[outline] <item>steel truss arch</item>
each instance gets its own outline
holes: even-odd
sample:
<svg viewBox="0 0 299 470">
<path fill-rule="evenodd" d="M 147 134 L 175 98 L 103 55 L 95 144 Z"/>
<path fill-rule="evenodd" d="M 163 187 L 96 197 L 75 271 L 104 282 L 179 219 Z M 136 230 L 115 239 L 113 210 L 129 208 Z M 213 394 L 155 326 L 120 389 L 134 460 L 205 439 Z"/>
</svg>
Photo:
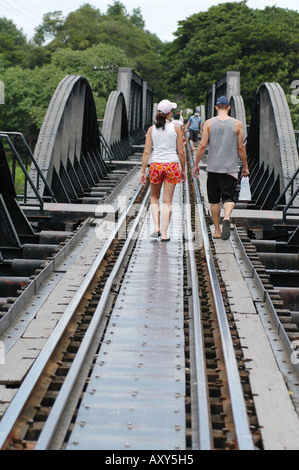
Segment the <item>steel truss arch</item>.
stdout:
<svg viewBox="0 0 299 470">
<path fill-rule="evenodd" d="M 68 75 L 58 85 L 51 100 L 41 128 L 36 146 L 34 156 L 41 170 L 52 189 L 58 202 L 81 202 L 84 195 L 88 195 L 92 187 L 108 174 L 109 170 L 101 155 L 100 148 L 99 133 L 95 103 L 90 85 L 85 77 L 74 75 Z M 32 168 L 30 175 L 43 198 L 47 196 L 45 185 L 38 177 L 36 171 Z"/>
<path fill-rule="evenodd" d="M 263 209 L 272 209 L 277 199 L 289 184 L 294 176 L 299 165 L 298 155 L 293 127 L 290 112 L 284 92 L 279 84 L 266 82 L 261 84 L 257 91 L 254 102 L 248 136 L 247 150 L 249 166 L 251 171 L 250 179 L 253 192 L 252 199 L 256 201 L 256 205 Z M 285 194 L 285 203 L 289 202 L 292 193 L 288 190 Z M 294 185 L 297 189 L 299 183 L 298 178 Z"/>
<path fill-rule="evenodd" d="M 108 145 L 117 159 L 122 160 L 127 159 L 133 152 L 129 142 L 129 127 L 127 115 L 127 108 L 123 92 L 119 91 L 112 91 L 109 96 L 106 107 L 105 112 L 102 129 L 102 133 Z"/>
<path fill-rule="evenodd" d="M 243 126 L 244 134 L 244 141 L 247 137 L 247 129 L 246 116 L 244 103 L 243 99 L 241 95 L 233 95 L 230 100 L 230 104 L 231 108 L 230 115 L 241 122 Z"/>
</svg>

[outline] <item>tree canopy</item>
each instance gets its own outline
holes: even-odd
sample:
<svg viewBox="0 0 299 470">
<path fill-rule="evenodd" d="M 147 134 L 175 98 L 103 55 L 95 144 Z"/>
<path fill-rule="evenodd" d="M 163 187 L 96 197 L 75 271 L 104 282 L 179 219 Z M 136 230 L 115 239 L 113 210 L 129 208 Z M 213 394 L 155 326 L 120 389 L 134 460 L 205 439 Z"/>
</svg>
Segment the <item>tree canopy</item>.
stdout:
<svg viewBox="0 0 299 470">
<path fill-rule="evenodd" d="M 157 74 L 161 66 L 159 53 L 162 48 L 162 42 L 153 34 L 144 30 L 145 23 L 142 16 L 140 8 L 135 8 L 130 16 L 124 5 L 120 2 L 115 0 L 113 4 L 108 6 L 106 14 L 101 14 L 100 10 L 87 3 L 68 15 L 64 20 L 60 11 L 44 15 L 43 23 L 37 29 L 34 38 L 35 44 L 39 46 L 44 45 L 45 49 L 52 51 L 62 47 L 67 47 L 73 50 L 84 50 L 100 43 L 108 44 L 122 49 L 131 58 L 135 60 L 136 70 L 158 89 L 161 85 L 161 80 Z"/>
<path fill-rule="evenodd" d="M 107 13 L 103 14 L 96 8 L 87 3 L 64 18 L 61 11 L 50 12 L 44 15 L 42 24 L 36 29 L 33 41 L 28 41 L 21 31 L 10 20 L 0 19 L 0 79 L 5 85 L 5 105 L 0 105 L 0 128 L 7 130 L 17 130 L 26 134 L 29 140 L 35 140 L 52 96 L 60 80 L 67 74 L 83 74 L 89 81 L 92 87 L 99 119 L 104 116 L 105 108 L 110 92 L 117 88 L 117 75 L 113 69 L 119 67 L 131 67 L 148 80 L 157 90 L 161 90 L 162 75 L 158 73 L 160 66 L 160 54 L 162 43 L 157 36 L 144 29 L 145 23 L 142 17 L 140 8 L 135 8 L 130 16 L 121 2 L 115 1 L 108 8 Z"/>
<path fill-rule="evenodd" d="M 0 18 L 0 35 L 1 39 L 0 44 L 0 70 L 6 68 L 10 66 L 15 66 L 20 64 L 23 60 L 26 53 L 28 49 L 26 37 L 14 24 L 12 21 L 5 18 Z"/>
<path fill-rule="evenodd" d="M 286 93 L 290 93 L 290 87 L 293 77 L 298 77 L 299 23 L 299 16 L 297 12 L 275 7 L 267 7 L 263 10 L 252 9 L 247 6 L 246 1 L 223 4 L 211 7 L 208 11 L 195 14 L 183 21 L 179 21 L 179 26 L 175 34 L 176 38 L 167 48 L 166 61 L 173 65 L 166 70 L 166 79 L 169 92 L 175 87 L 179 95 L 183 95 L 188 103 L 192 106 L 201 103 L 205 103 L 205 94 L 209 85 L 213 83 L 227 71 L 240 71 L 241 77 L 241 92 L 247 110 L 251 111 L 252 104 L 257 88 L 262 82 L 273 81 L 280 83 Z"/>
</svg>

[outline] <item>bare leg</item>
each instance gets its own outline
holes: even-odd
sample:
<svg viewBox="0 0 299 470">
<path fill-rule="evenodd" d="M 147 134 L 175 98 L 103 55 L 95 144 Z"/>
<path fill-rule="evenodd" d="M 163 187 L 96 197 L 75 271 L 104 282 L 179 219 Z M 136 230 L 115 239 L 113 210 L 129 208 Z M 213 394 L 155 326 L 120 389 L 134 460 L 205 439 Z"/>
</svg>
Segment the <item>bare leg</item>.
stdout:
<svg viewBox="0 0 299 470">
<path fill-rule="evenodd" d="M 162 185 L 162 183 L 156 184 L 152 184 L 151 182 L 151 211 L 154 223 L 154 231 L 156 232 L 160 232 L 160 210 L 159 201 Z"/>
<path fill-rule="evenodd" d="M 225 202 L 223 205 L 225 214 L 224 219 L 225 219 L 229 220 L 232 212 L 235 207 L 235 203 L 230 201 L 229 202 Z"/>
<path fill-rule="evenodd" d="M 220 204 L 212 204 L 210 205 L 211 213 L 212 217 L 215 228 L 214 237 L 216 238 L 220 238 L 221 234 L 220 223 Z"/>
<path fill-rule="evenodd" d="M 162 220 L 162 224 L 161 239 L 167 239 L 168 237 L 167 232 L 172 213 L 172 204 L 173 196 L 175 188 L 176 185 L 171 183 L 164 183 L 163 201 Z"/>
<path fill-rule="evenodd" d="M 228 240 L 230 236 L 230 218 L 232 211 L 234 208 L 235 207 L 235 203 L 230 201 L 224 203 L 224 208 L 225 216 L 224 216 L 222 229 L 221 238 L 223 240 Z"/>
</svg>

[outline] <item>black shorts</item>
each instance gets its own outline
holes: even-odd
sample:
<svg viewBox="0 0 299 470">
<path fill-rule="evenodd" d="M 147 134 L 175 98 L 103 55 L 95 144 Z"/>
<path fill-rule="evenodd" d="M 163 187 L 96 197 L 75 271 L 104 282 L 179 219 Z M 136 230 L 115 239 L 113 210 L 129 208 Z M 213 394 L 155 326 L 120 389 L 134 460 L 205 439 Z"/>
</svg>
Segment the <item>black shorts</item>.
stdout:
<svg viewBox="0 0 299 470">
<path fill-rule="evenodd" d="M 222 198 L 222 203 L 227 202 L 237 202 L 238 200 L 239 193 L 237 185 L 238 185 L 238 180 L 232 176 L 228 174 L 224 173 L 216 173 L 208 172 L 207 184 L 207 188 L 208 198 L 210 204 L 219 204 Z"/>
<path fill-rule="evenodd" d="M 196 143 L 198 140 L 198 131 L 197 131 L 190 129 L 189 130 L 189 139 Z"/>
</svg>

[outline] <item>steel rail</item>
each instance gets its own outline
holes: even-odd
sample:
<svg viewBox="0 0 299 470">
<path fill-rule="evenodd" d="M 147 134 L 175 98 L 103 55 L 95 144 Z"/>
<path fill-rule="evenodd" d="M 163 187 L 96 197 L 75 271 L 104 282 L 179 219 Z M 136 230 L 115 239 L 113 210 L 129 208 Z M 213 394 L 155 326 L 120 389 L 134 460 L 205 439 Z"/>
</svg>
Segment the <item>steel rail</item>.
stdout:
<svg viewBox="0 0 299 470">
<path fill-rule="evenodd" d="M 98 305 L 93 315 L 92 319 L 74 360 L 63 384 L 61 388 L 42 431 L 35 446 L 35 450 L 46 450 L 50 448 L 51 442 L 56 430 L 58 427 L 63 413 L 85 360 L 87 356 L 94 337 L 104 312 L 115 279 L 122 265 L 132 240 L 136 237 L 136 229 L 145 210 L 149 197 L 150 191 L 149 189 L 140 207 L 129 234 L 125 243 L 111 272 L 106 282 Z"/>
<path fill-rule="evenodd" d="M 297 353 L 283 325 L 280 320 L 272 300 L 269 293 L 265 288 L 261 280 L 259 275 L 247 254 L 242 248 L 242 242 L 239 233 L 235 229 L 234 240 L 244 263 L 248 271 L 251 275 L 253 280 L 260 295 L 267 307 L 270 315 L 276 328 L 278 337 L 282 340 L 288 355 L 291 359 L 292 367 L 296 373 L 297 376 L 299 376 L 299 362 L 298 358 Z"/>
<path fill-rule="evenodd" d="M 9 329 L 20 314 L 24 307 L 33 297 L 33 296 L 38 294 L 42 285 L 50 275 L 52 275 L 62 262 L 72 251 L 75 247 L 83 238 L 86 234 L 90 226 L 90 217 L 83 224 L 79 231 L 72 236 L 71 238 L 48 263 L 42 270 L 28 285 L 0 320 L 0 335 L 4 335 L 6 331 Z M 26 322 L 23 327 L 19 327 L 18 331 L 19 333 L 18 338 L 22 335 L 27 326 Z M 11 346 L 5 349 L 7 353 Z M 14 344 L 14 342 L 10 340 L 9 344 Z"/>
<path fill-rule="evenodd" d="M 204 214 L 197 179 L 193 176 L 197 202 L 197 208 L 202 232 L 206 258 L 216 309 L 219 326 L 221 334 L 221 339 L 228 380 L 229 389 L 233 416 L 236 436 L 239 450 L 254 450 L 254 444 L 250 430 L 245 402 L 237 363 L 229 326 L 221 292 L 213 260 Z M 189 151 L 191 167 L 192 172 L 193 166 L 192 152 Z"/>
<path fill-rule="evenodd" d="M 56 327 L 47 342 L 29 371 L 12 401 L 2 418 L 0 424 L 0 450 L 4 446 L 18 418 L 26 404 L 47 364 L 51 356 L 54 352 L 59 341 L 65 332 L 68 325 L 83 297 L 90 285 L 100 265 L 113 241 L 122 227 L 130 210 L 137 198 L 143 186 L 139 185 L 139 187 L 125 210 L 120 217 L 113 230 L 110 234 L 85 277 L 82 283 L 69 304 Z"/>
<path fill-rule="evenodd" d="M 194 330 L 195 373 L 197 386 L 196 385 L 198 412 L 198 428 L 199 450 L 211 450 L 212 446 L 210 418 L 207 380 L 203 330 L 202 328 L 201 319 L 202 314 L 198 286 L 198 279 L 195 256 L 194 255 L 194 246 L 191 222 L 189 188 L 187 178 L 185 187 L 186 197 L 186 202 L 189 209 L 185 211 L 186 221 L 186 250 L 188 254 L 190 266 L 190 271 L 192 291 L 192 299 Z"/>
</svg>

